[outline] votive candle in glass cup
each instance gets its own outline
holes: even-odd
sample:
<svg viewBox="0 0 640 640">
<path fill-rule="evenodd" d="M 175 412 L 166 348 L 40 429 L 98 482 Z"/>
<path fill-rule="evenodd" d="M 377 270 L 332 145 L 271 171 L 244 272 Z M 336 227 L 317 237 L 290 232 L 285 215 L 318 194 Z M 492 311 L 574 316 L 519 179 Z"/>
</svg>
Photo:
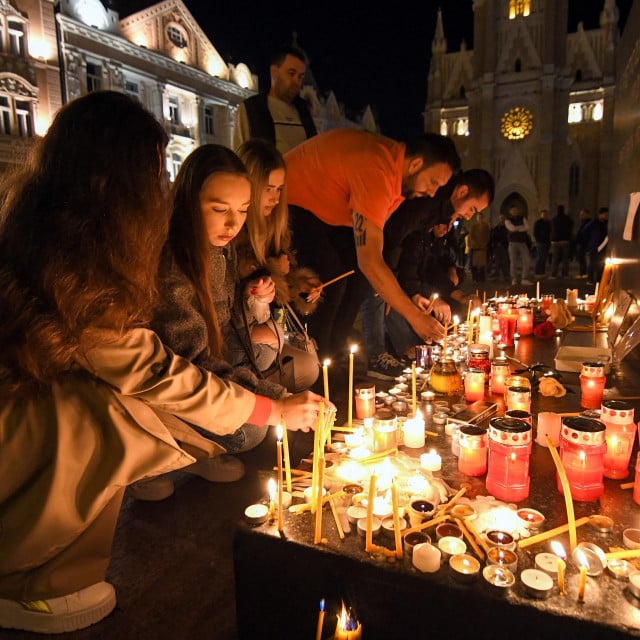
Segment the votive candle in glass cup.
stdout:
<svg viewBox="0 0 640 640">
<path fill-rule="evenodd" d="M 600 421 L 579 417 L 564 417 L 562 423 L 559 454 L 565 470 L 573 499 L 586 502 L 595 500 L 604 493 L 603 475 L 604 469 L 604 454 L 606 449 L 605 434 L 605 425 Z M 562 483 L 557 475 L 557 484 L 559 491 L 563 493 Z"/>
<path fill-rule="evenodd" d="M 464 376 L 465 399 L 468 402 L 472 402 L 480 400 L 484 400 L 485 386 L 485 370 L 472 368 L 474 369 L 468 369 Z"/>
<path fill-rule="evenodd" d="M 517 386 L 511 386 L 507 388 L 506 399 L 507 410 L 518 410 L 528 412 L 530 412 L 531 402 L 531 392 L 530 388 Z"/>
<path fill-rule="evenodd" d="M 523 375 L 517 374 L 510 374 L 505 377 L 504 382 L 504 399 L 506 405 L 507 399 L 507 392 L 510 387 L 524 387 L 531 390 L 531 383 L 530 379 Z"/>
<path fill-rule="evenodd" d="M 627 477 L 629 473 L 629 464 L 635 437 L 636 427 L 634 420 L 634 407 L 627 402 L 611 400 L 604 400 L 602 404 L 600 418 L 606 429 L 606 442 L 607 446 L 604 458 L 604 476 L 608 478 L 619 479 Z"/>
<path fill-rule="evenodd" d="M 462 425 L 459 430 L 459 446 L 458 469 L 460 472 L 470 476 L 480 476 L 485 474 L 487 469 L 487 433 L 486 429 L 473 425 Z"/>
<path fill-rule="evenodd" d="M 500 343 L 505 347 L 514 347 L 514 338 L 516 330 L 517 318 L 519 317 L 514 313 L 508 312 L 506 313 L 502 313 L 499 318 L 500 334 Z"/>
<path fill-rule="evenodd" d="M 549 307 L 553 304 L 554 300 L 554 294 L 543 294 L 541 298 L 541 312 L 543 316 L 548 315 Z"/>
<path fill-rule="evenodd" d="M 581 395 L 580 406 L 587 409 L 599 409 L 601 405 L 603 397 L 606 380 L 604 373 L 604 366 L 600 363 L 583 363 L 581 371 L 580 380 Z"/>
<path fill-rule="evenodd" d="M 489 389 L 492 394 L 505 394 L 505 380 L 510 374 L 510 368 L 507 358 L 496 358 L 491 362 L 491 367 L 489 381 Z"/>
<path fill-rule="evenodd" d="M 396 447 L 398 442 L 397 437 L 397 418 L 393 411 L 386 409 L 381 409 L 373 416 L 373 448 L 374 452 L 385 451 Z"/>
<path fill-rule="evenodd" d="M 376 410 L 375 397 L 375 385 L 372 383 L 362 383 L 355 386 L 355 408 L 356 418 L 362 420 L 366 418 L 370 418 L 374 416 Z"/>
<path fill-rule="evenodd" d="M 533 330 L 533 314 L 531 309 L 527 307 L 522 307 L 518 309 L 516 329 L 517 333 L 521 336 L 527 336 L 532 334 Z"/>
</svg>

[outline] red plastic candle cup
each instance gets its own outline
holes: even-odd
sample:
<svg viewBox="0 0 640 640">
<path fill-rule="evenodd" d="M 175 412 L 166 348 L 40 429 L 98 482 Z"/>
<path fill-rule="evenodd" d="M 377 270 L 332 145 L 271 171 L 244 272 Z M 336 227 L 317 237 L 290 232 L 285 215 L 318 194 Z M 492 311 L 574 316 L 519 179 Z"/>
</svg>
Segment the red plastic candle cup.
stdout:
<svg viewBox="0 0 640 640">
<path fill-rule="evenodd" d="M 512 502 L 518 502 L 528 497 L 530 487 L 529 464 L 532 445 L 532 434 L 531 425 L 525 421 L 512 418 L 491 418 L 489 430 L 489 448 L 486 485 L 487 491 L 497 499 Z"/>
<path fill-rule="evenodd" d="M 640 452 L 637 458 L 635 470 L 634 486 L 633 491 L 633 501 L 640 505 Z"/>
<path fill-rule="evenodd" d="M 605 426 L 602 422 L 588 418 L 576 417 L 564 417 L 562 423 L 559 454 L 565 470 L 572 496 L 575 500 L 588 502 L 596 500 L 604 491 L 603 475 L 604 469 L 604 455 L 606 450 L 605 433 Z M 562 483 L 557 475 L 557 484 L 559 491 L 563 493 Z"/>
<path fill-rule="evenodd" d="M 491 345 L 481 344 L 471 344 L 469 347 L 469 353 L 467 363 L 468 370 L 473 369 L 479 369 L 483 371 L 485 375 L 485 382 L 489 380 L 489 378 L 491 367 L 491 361 L 489 356 L 491 348 Z"/>
<path fill-rule="evenodd" d="M 472 402 L 480 400 L 484 400 L 485 384 L 485 370 L 472 368 L 467 370 L 464 381 L 465 393 L 465 400 L 468 402 Z"/>
<path fill-rule="evenodd" d="M 533 331 L 533 315 L 531 310 L 527 307 L 523 307 L 518 309 L 517 323 L 516 328 L 517 333 L 521 336 L 531 335 Z"/>
<path fill-rule="evenodd" d="M 553 304 L 554 300 L 554 294 L 543 294 L 541 300 L 541 312 L 543 316 L 548 315 L 548 311 L 549 307 Z"/>
<path fill-rule="evenodd" d="M 487 434 L 486 429 L 472 425 L 462 425 L 459 430 L 459 446 L 458 469 L 460 472 L 470 476 L 480 476 L 485 474 L 487 469 Z"/>
<path fill-rule="evenodd" d="M 592 377 L 580 375 L 581 398 L 580 402 L 580 406 L 587 409 L 596 409 L 600 407 L 602 402 L 606 380 L 606 376 L 596 377 Z"/>
<path fill-rule="evenodd" d="M 500 333 L 500 343 L 506 347 L 510 347 L 514 346 L 514 337 L 516 329 L 517 314 L 506 313 L 501 315 L 499 319 Z"/>
<path fill-rule="evenodd" d="M 608 400 L 602 402 L 600 421 L 606 426 L 606 452 L 604 458 L 604 477 L 618 479 L 627 477 L 629 473 L 629 464 L 636 431 L 636 426 L 634 422 L 634 410 L 631 404 L 622 401 Z"/>
<path fill-rule="evenodd" d="M 357 384 L 355 388 L 355 408 L 356 418 L 362 420 L 373 417 L 376 411 L 375 400 L 375 385 L 370 383 Z"/>
</svg>

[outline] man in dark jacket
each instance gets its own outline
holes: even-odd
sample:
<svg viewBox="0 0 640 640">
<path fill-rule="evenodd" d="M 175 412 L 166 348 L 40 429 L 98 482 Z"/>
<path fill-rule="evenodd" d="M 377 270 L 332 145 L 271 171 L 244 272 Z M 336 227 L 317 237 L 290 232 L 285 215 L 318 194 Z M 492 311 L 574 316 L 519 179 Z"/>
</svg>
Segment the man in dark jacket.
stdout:
<svg viewBox="0 0 640 640">
<path fill-rule="evenodd" d="M 233 145 L 236 150 L 248 138 L 257 137 L 269 140 L 283 154 L 305 140 L 317 134 L 316 128 L 310 113 L 308 103 L 299 96 L 306 70 L 307 60 L 303 51 L 292 45 L 280 47 L 272 56 L 270 67 L 271 87 L 268 93 L 261 93 L 245 100 L 237 110 L 233 134 Z"/>
<path fill-rule="evenodd" d="M 589 259 L 587 284 L 594 284 L 600 281 L 603 272 L 608 240 L 608 218 L 609 212 L 608 207 L 601 207 L 598 211 L 597 215 L 585 228 L 585 233 L 587 241 L 586 247 Z"/>
<path fill-rule="evenodd" d="M 572 237 L 573 221 L 565 212 L 563 205 L 558 205 L 556 216 L 551 220 L 551 242 L 552 264 L 551 278 L 556 278 L 558 275 L 558 268 L 562 262 L 562 278 L 568 278 L 571 249 L 571 241 Z"/>
<path fill-rule="evenodd" d="M 576 236 L 575 256 L 579 267 L 579 273 L 578 278 L 583 279 L 587 279 L 587 239 L 585 230 L 592 219 L 589 210 L 584 208 L 579 211 L 579 227 Z"/>
<path fill-rule="evenodd" d="M 541 277 L 545 275 L 547 259 L 549 254 L 551 238 L 551 224 L 549 220 L 549 211 L 546 209 L 541 209 L 538 220 L 534 223 L 533 232 L 537 255 L 536 254 L 535 273 L 536 277 Z"/>
</svg>

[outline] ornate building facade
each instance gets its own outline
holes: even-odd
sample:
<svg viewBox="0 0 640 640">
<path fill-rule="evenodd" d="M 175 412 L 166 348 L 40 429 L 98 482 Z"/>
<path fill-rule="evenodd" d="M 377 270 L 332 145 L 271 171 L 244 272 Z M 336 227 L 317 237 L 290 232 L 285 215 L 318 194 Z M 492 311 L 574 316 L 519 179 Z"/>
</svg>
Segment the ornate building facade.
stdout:
<svg viewBox="0 0 640 640">
<path fill-rule="evenodd" d="M 62 104 L 94 90 L 117 90 L 136 98 L 163 123 L 170 137 L 166 158 L 168 170 L 172 180 L 185 157 L 198 145 L 208 143 L 230 145 L 235 112 L 240 103 L 258 90 L 258 79 L 244 63 L 227 65 L 182 0 L 165 0 L 123 18 L 100 0 L 0 0 L 0 168 L 18 162 L 33 136 L 45 133 L 53 117 Z M 304 87 L 303 96 L 308 99 L 319 132 L 339 126 L 377 127 L 368 107 L 359 123 L 348 121 L 332 92 L 324 99 L 312 80 Z"/>
<path fill-rule="evenodd" d="M 474 0 L 474 50 L 467 49 L 463 41 L 460 51 L 447 53 L 446 31 L 440 11 L 433 41 L 424 119 L 425 129 L 453 136 L 466 168 L 481 167 L 491 171 L 496 181 L 496 196 L 492 209 L 492 220 L 514 202 L 531 216 L 544 207 L 554 213 L 560 204 L 574 217 L 582 206 L 594 210 L 609 203 L 611 170 L 616 47 L 619 39 L 618 12 L 615 0 L 602 0 L 599 29 L 585 30 L 581 22 L 575 33 L 567 33 L 568 0 Z"/>
</svg>

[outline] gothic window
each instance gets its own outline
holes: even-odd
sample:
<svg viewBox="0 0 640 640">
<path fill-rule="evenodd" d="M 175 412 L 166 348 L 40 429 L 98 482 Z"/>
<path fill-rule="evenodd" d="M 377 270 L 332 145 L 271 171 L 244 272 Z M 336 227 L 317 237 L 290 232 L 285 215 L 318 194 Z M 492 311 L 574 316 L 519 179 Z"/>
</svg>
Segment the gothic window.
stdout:
<svg viewBox="0 0 640 640">
<path fill-rule="evenodd" d="M 9 98 L 5 96 L 0 96 L 0 134 L 11 135 L 11 110 L 9 100 Z"/>
<path fill-rule="evenodd" d="M 518 57 L 515 61 L 515 65 L 514 68 L 517 73 L 521 72 L 522 66 L 521 60 Z"/>
<path fill-rule="evenodd" d="M 521 140 L 530 134 L 533 127 L 533 116 L 529 110 L 521 107 L 516 107 L 504 113 L 501 121 L 501 134 L 508 140 Z"/>
<path fill-rule="evenodd" d="M 11 54 L 24 56 L 25 52 L 24 31 L 24 24 L 20 22 L 9 20 L 8 25 L 9 47 Z"/>
<path fill-rule="evenodd" d="M 180 123 L 179 112 L 179 105 L 177 97 L 169 97 L 168 103 L 169 109 L 169 118 L 170 122 L 174 125 L 178 125 Z"/>
<path fill-rule="evenodd" d="M 188 45 L 188 40 L 186 34 L 183 29 L 174 23 L 170 23 L 167 27 L 167 31 L 166 31 L 168 39 L 178 48 L 186 48 Z"/>
<path fill-rule="evenodd" d="M 86 66 L 87 92 L 98 91 L 101 89 L 101 80 L 102 70 L 100 65 L 91 62 L 87 62 Z"/>
<path fill-rule="evenodd" d="M 571 196 L 576 196 L 579 194 L 580 186 L 580 170 L 578 164 L 574 162 L 570 165 L 569 178 L 569 192 Z"/>
<path fill-rule="evenodd" d="M 204 129 L 206 134 L 212 136 L 214 135 L 214 111 L 212 106 L 206 106 L 204 109 Z"/>
</svg>

